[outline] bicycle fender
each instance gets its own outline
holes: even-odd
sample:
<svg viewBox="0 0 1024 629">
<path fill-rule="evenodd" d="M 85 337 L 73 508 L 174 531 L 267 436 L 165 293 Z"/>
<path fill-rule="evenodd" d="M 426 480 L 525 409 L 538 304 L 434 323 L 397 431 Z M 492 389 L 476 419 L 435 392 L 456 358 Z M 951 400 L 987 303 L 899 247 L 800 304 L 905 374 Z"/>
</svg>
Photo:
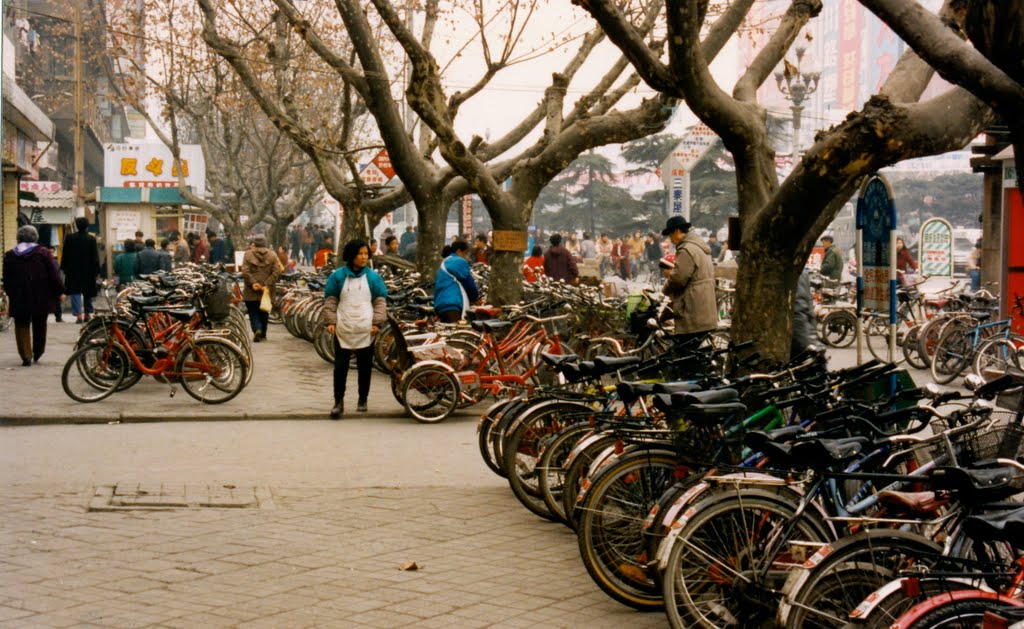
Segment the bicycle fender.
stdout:
<svg viewBox="0 0 1024 629">
<path fill-rule="evenodd" d="M 894 593 L 901 590 L 904 578 L 899 578 L 891 581 L 877 589 L 865 598 L 855 609 L 850 612 L 850 618 L 861 621 L 871 616 L 878 606 L 881 603 Z M 973 588 L 979 587 L 982 583 L 982 579 L 971 579 L 960 577 L 948 577 L 950 578 L 930 579 L 935 581 L 952 582 L 960 583 Z"/>
<path fill-rule="evenodd" d="M 666 517 L 661 521 L 668 531 L 660 544 L 655 558 L 659 571 L 664 571 L 667 567 L 667 562 L 673 546 L 687 523 L 698 513 L 700 505 L 704 500 L 715 500 L 716 494 L 709 494 L 709 490 L 716 484 L 711 481 L 701 481 L 678 499 L 679 506 L 666 511 Z M 754 472 L 740 472 L 716 477 L 721 479 L 740 478 L 755 480 L 778 480 L 778 477 Z M 754 494 L 771 499 L 777 498 L 777 495 L 755 489 L 750 489 Z M 667 511 L 673 511 L 675 515 L 670 521 Z"/>
<path fill-rule="evenodd" d="M 944 605 L 959 601 L 970 600 L 982 600 L 995 602 L 1013 607 L 1024 607 L 1024 603 L 1020 600 L 998 593 L 980 590 L 959 590 L 952 592 L 946 593 L 935 596 L 913 607 L 900 617 L 892 624 L 890 629 L 905 629 L 909 627 L 924 615 Z"/>
<path fill-rule="evenodd" d="M 403 373 L 400 382 L 400 387 L 404 386 L 404 384 L 409 376 L 415 372 L 418 368 L 431 366 L 440 368 L 445 371 L 455 374 L 455 370 L 449 365 L 441 361 L 433 360 L 425 360 L 417 362 Z"/>
</svg>

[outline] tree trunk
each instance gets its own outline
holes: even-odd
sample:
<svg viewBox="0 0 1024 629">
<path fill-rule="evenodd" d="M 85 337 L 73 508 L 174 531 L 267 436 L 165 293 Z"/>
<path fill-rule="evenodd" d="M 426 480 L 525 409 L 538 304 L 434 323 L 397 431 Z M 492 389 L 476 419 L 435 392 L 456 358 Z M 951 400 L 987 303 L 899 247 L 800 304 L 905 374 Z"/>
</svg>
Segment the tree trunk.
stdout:
<svg viewBox="0 0 1024 629">
<path fill-rule="evenodd" d="M 355 239 L 362 239 L 368 243 L 371 237 L 367 228 L 369 223 L 375 223 L 361 204 L 353 204 L 349 206 L 342 205 L 343 210 L 340 235 L 341 236 L 338 240 L 338 249 L 335 253 L 340 255 L 340 250 L 344 248 L 345 243 Z"/>
<path fill-rule="evenodd" d="M 226 236 L 230 241 L 235 251 L 244 251 L 248 244 L 244 229 L 239 225 L 238 221 L 232 221 L 230 226 L 222 222 L 222 226 Z"/>
<path fill-rule="evenodd" d="M 523 259 L 523 251 L 494 251 L 491 258 L 490 286 L 488 296 L 489 302 L 495 305 L 517 304 L 521 300 L 523 277 L 522 273 Z M 518 201 L 514 196 L 508 195 L 508 207 L 488 208 L 492 221 L 494 231 L 514 231 L 527 232 L 529 211 L 523 211 L 515 205 Z"/>
<path fill-rule="evenodd" d="M 441 252 L 445 244 L 445 230 L 448 212 L 448 200 L 440 194 L 425 200 L 416 202 L 417 216 L 417 232 L 416 261 L 418 270 L 424 278 L 432 278 L 437 271 L 441 260 Z"/>
<path fill-rule="evenodd" d="M 269 234 L 269 242 L 272 248 L 276 249 L 279 246 L 284 246 L 286 250 L 288 249 L 287 230 L 290 222 L 279 219 L 274 223 L 272 225 Z"/>
<path fill-rule="evenodd" d="M 737 342 L 755 340 L 760 353 L 781 363 L 789 356 L 792 333 L 792 314 L 796 286 L 802 267 L 792 264 L 792 244 L 744 238 L 736 288 L 736 303 L 732 323 L 732 339 Z"/>
</svg>

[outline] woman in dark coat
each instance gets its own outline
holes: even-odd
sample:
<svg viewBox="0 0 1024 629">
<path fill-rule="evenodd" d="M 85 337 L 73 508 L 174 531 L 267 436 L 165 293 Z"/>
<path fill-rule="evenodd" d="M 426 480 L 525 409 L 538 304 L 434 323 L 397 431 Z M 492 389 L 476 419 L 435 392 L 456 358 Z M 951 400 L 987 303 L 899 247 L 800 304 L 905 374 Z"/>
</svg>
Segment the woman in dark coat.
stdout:
<svg viewBox="0 0 1024 629">
<path fill-rule="evenodd" d="M 11 315 L 15 323 L 15 334 L 17 347 L 23 366 L 30 366 L 34 361 L 38 362 L 45 350 L 48 315 L 52 312 L 54 303 L 66 292 L 50 250 L 37 244 L 38 232 L 32 225 L 26 225 L 17 230 L 18 245 L 4 255 L 3 278 L 4 290 L 9 295 Z"/>
<path fill-rule="evenodd" d="M 71 296 L 71 307 L 77 323 L 87 320 L 93 312 L 93 299 L 97 293 L 96 282 L 100 269 L 100 263 L 96 239 L 88 232 L 89 222 L 84 216 L 75 219 L 76 232 L 65 237 L 61 254 L 61 268 L 65 276 L 67 294 Z"/>
</svg>

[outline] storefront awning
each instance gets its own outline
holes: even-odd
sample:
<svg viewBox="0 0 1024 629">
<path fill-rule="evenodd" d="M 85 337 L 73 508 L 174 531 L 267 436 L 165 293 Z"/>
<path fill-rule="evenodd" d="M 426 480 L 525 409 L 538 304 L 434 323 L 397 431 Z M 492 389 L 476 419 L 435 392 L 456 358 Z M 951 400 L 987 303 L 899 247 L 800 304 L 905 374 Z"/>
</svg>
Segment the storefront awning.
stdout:
<svg viewBox="0 0 1024 629">
<path fill-rule="evenodd" d="M 187 205 L 188 203 L 181 195 L 177 188 L 136 188 L 102 187 L 97 189 L 97 203 L 140 204 L 146 203 L 160 205 Z"/>
</svg>

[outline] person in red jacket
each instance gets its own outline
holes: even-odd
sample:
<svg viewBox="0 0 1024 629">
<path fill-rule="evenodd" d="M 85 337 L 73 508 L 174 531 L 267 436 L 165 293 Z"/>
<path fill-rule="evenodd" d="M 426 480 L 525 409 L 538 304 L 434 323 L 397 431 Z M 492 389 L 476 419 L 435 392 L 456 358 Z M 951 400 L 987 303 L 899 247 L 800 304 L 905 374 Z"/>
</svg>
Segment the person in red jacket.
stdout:
<svg viewBox="0 0 1024 629">
<path fill-rule="evenodd" d="M 536 244 L 531 251 L 531 255 L 525 259 L 523 267 L 523 273 L 527 282 L 532 283 L 536 282 L 539 277 L 545 274 L 544 268 L 545 260 L 542 254 L 542 247 Z"/>
<path fill-rule="evenodd" d="M 549 240 L 551 244 L 544 256 L 544 269 L 545 275 L 554 280 L 560 280 L 572 284 L 576 284 L 579 276 L 578 269 L 574 258 L 562 244 L 562 236 L 556 233 L 550 236 Z"/>
</svg>

